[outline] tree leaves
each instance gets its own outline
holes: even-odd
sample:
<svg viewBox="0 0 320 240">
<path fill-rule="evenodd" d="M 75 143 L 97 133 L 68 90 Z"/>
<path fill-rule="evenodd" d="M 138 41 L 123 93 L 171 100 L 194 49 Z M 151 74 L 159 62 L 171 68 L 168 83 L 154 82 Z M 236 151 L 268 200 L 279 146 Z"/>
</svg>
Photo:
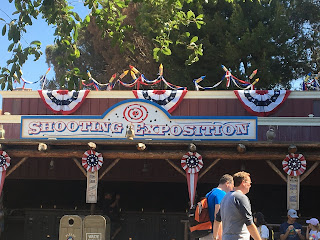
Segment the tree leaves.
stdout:
<svg viewBox="0 0 320 240">
<path fill-rule="evenodd" d="M 105 38 L 111 39 L 113 46 L 119 47 L 122 52 L 132 53 L 135 48 L 134 44 L 128 41 L 132 28 L 131 24 L 135 24 L 140 33 L 148 40 L 152 40 L 153 46 L 153 51 L 149 53 L 155 60 L 170 64 L 171 68 L 180 74 L 193 74 L 183 78 L 187 79 L 205 73 L 208 77 L 214 79 L 221 74 L 220 64 L 224 63 L 234 70 L 234 74 L 246 78 L 249 72 L 253 69 L 259 68 L 260 86 L 271 86 L 275 83 L 286 84 L 290 79 L 299 77 L 307 70 L 317 70 L 320 64 L 319 17 L 320 5 L 314 1 L 297 0 L 290 3 L 286 0 L 272 1 L 236 1 L 230 0 L 220 1 L 180 0 L 171 0 L 167 1 L 159 0 L 146 1 L 138 0 L 133 1 L 114 0 L 110 1 L 100 0 L 85 0 L 84 4 L 92 12 L 82 20 L 77 12 L 69 5 L 67 0 L 29 0 L 25 1 L 14 1 L 16 10 L 13 15 L 17 18 L 7 23 L 3 18 L 2 36 L 7 35 L 9 42 L 8 51 L 12 53 L 12 57 L 7 62 L 7 66 L 1 68 L 0 79 L 1 86 L 11 88 L 14 74 L 19 76 L 21 67 L 30 56 L 34 56 L 35 61 L 41 56 L 40 41 L 35 41 L 22 45 L 21 40 L 29 25 L 40 13 L 48 24 L 52 24 L 56 27 L 55 34 L 56 51 L 60 53 L 56 57 L 56 63 L 70 70 L 61 78 L 61 82 L 65 87 L 76 86 L 80 74 L 76 68 L 76 60 L 82 55 L 77 43 L 80 31 L 94 24 L 99 27 L 101 42 Z M 128 13 L 133 7 L 137 9 L 136 19 L 128 17 Z M 132 2 L 139 2 L 135 7 Z"/>
</svg>

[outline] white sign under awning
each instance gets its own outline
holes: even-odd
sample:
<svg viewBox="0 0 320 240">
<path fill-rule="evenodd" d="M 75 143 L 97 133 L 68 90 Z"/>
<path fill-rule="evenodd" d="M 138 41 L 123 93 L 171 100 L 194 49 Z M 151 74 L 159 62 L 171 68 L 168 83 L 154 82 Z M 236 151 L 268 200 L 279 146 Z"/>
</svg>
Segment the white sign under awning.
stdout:
<svg viewBox="0 0 320 240">
<path fill-rule="evenodd" d="M 55 115 L 35 116 L 21 116 L 21 138 L 26 139 L 50 139 L 54 138 L 59 139 L 125 139 L 128 126 L 133 125 L 135 133 L 135 139 L 178 140 L 257 140 L 257 117 L 232 117 L 210 116 L 172 116 L 155 103 L 145 100 L 135 99 L 131 99 L 120 102 L 109 109 L 101 116 L 80 116 L 76 115 L 60 116 Z"/>
</svg>

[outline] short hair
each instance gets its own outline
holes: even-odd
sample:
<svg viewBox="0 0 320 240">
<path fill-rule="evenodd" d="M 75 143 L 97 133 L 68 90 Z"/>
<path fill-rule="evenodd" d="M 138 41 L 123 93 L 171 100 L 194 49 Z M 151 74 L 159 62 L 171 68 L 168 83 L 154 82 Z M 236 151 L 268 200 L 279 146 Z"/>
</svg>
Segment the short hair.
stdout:
<svg viewBox="0 0 320 240">
<path fill-rule="evenodd" d="M 233 182 L 233 177 L 229 174 L 225 174 L 220 178 L 219 183 L 220 184 L 224 184 L 228 182 Z"/>
<path fill-rule="evenodd" d="M 241 185 L 242 181 L 243 181 L 248 177 L 250 177 L 250 174 L 246 172 L 242 171 L 238 172 L 233 175 L 234 185 L 235 187 L 239 187 Z"/>
</svg>

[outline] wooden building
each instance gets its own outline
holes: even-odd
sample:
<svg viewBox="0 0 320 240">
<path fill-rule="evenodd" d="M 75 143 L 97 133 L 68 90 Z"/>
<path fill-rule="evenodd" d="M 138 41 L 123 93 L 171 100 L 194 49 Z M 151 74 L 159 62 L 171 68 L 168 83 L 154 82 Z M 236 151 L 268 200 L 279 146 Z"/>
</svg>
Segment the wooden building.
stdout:
<svg viewBox="0 0 320 240">
<path fill-rule="evenodd" d="M 4 139 L 0 140 L 1 148 L 11 156 L 11 165 L 8 169 L 3 191 L 4 205 L 12 211 L 11 220 L 15 213 L 23 211 L 23 222 L 20 218 L 20 225 L 27 229 L 33 214 L 47 212 L 59 212 L 59 216 L 68 212 L 87 211 L 91 208 L 85 203 L 86 173 L 80 163 L 85 151 L 89 149 L 88 142 L 95 142 L 97 151 L 103 155 L 104 163 L 99 172 L 99 193 L 110 191 L 121 193 L 123 210 L 130 221 L 135 218 L 146 219 L 140 214 L 158 213 L 157 224 L 162 231 L 166 232 L 161 239 L 183 239 L 181 233 L 170 233 L 184 231 L 185 211 L 188 207 L 188 191 L 185 173 L 182 169 L 180 162 L 183 155 L 190 150 L 190 144 L 194 144 L 198 153 L 203 157 L 204 166 L 199 173 L 198 186 L 198 196 L 203 195 L 217 184 L 220 177 L 226 173 L 234 173 L 241 170 L 250 171 L 254 183 L 248 195 L 252 203 L 253 210 L 265 212 L 267 222 L 280 223 L 286 214 L 287 206 L 287 175 L 283 169 L 282 162 L 290 150 L 295 149 L 297 153 L 302 153 L 307 162 L 307 168 L 300 180 L 300 215 L 305 216 L 312 216 L 320 210 L 315 197 L 310 197 L 319 189 L 320 168 L 317 167 L 320 160 L 320 94 L 316 92 L 292 92 L 284 102 L 269 116 L 253 118 L 252 114 L 245 109 L 233 91 L 188 91 L 184 98 L 171 114 L 166 113 L 150 121 L 149 125 L 156 125 L 161 117 L 167 116 L 170 121 L 187 117 L 189 122 L 211 118 L 247 118 L 257 121 L 253 140 L 245 137 L 216 139 L 208 135 L 201 139 L 193 136 L 182 138 L 158 138 L 152 135 L 135 136 L 131 141 L 124 136 L 118 137 L 94 137 L 90 136 L 61 138 L 56 136 L 42 135 L 25 137 L 23 122 L 40 117 L 44 119 L 58 119 L 62 115 L 53 113 L 35 91 L 2 92 L 3 104 L 0 121 L 5 131 Z M 79 107 L 66 118 L 83 118 L 105 116 L 126 101 L 134 101 L 135 97 L 132 91 L 91 91 Z M 169 213 L 174 213 L 181 231 L 162 230 L 170 220 Z M 144 144 L 145 150 L 139 149 L 138 143 Z M 267 138 L 267 131 L 275 132 Z M 41 149 L 41 144 L 45 145 L 46 149 Z M 312 210 L 306 207 L 312 204 Z M 147 230 L 147 225 L 140 222 Z"/>
</svg>

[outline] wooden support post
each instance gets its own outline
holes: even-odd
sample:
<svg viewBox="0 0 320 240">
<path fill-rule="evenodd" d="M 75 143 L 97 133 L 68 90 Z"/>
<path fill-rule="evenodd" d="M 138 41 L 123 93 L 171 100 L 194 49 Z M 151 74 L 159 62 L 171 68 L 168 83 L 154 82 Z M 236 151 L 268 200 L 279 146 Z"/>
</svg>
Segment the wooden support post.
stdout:
<svg viewBox="0 0 320 240">
<path fill-rule="evenodd" d="M 12 172 L 13 172 L 22 164 L 29 158 L 27 157 L 23 157 L 18 163 L 9 170 L 8 171 L 6 175 L 7 178 Z"/>
<path fill-rule="evenodd" d="M 282 178 L 286 183 L 287 181 L 287 179 L 282 173 L 270 160 L 266 160 L 267 164 Z"/>
<path fill-rule="evenodd" d="M 184 172 L 172 162 L 168 159 L 165 159 L 168 163 L 180 173 L 186 178 L 187 177 L 185 172 Z"/>
<path fill-rule="evenodd" d="M 101 180 L 105 174 L 109 172 L 120 160 L 120 158 L 118 158 L 114 160 L 104 171 L 99 177 L 99 180 Z"/>
<path fill-rule="evenodd" d="M 302 176 L 301 175 L 300 182 L 301 182 L 312 173 L 312 172 L 320 163 L 319 161 L 315 162 Z"/>
<path fill-rule="evenodd" d="M 218 159 L 217 159 L 212 163 L 203 171 L 201 173 L 198 178 L 198 180 L 202 178 L 209 170 L 221 160 L 219 157 Z"/>
<path fill-rule="evenodd" d="M 82 172 L 83 173 L 85 177 L 87 177 L 87 173 L 86 172 L 82 166 L 76 158 L 72 158 L 75 163 Z"/>
</svg>

